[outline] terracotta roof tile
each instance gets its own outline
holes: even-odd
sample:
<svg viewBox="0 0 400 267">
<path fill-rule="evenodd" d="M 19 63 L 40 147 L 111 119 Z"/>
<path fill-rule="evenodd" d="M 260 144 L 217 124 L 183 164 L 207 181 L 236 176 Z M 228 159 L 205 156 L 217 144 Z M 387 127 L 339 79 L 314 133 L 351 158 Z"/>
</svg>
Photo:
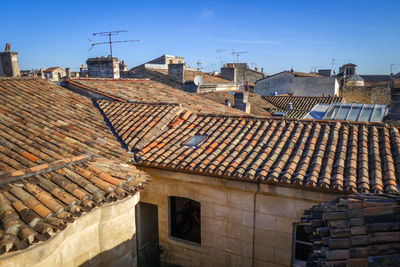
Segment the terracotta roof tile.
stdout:
<svg viewBox="0 0 400 267">
<path fill-rule="evenodd" d="M 339 192 L 377 192 L 398 193 L 397 182 L 399 171 L 395 164 L 400 160 L 399 141 L 399 129 L 371 123 L 352 123 L 332 121 L 316 121 L 280 119 L 271 118 L 267 119 L 242 117 L 199 115 L 191 116 L 191 121 L 183 121 L 157 136 L 135 155 L 139 165 L 181 170 L 196 173 L 243 179 L 258 180 L 269 183 L 302 186 L 316 190 Z M 197 148 L 188 148 L 181 145 L 195 134 L 208 135 L 207 140 Z"/>
<path fill-rule="evenodd" d="M 330 104 L 339 102 L 344 103 L 345 99 L 342 97 L 329 96 L 321 97 L 314 97 L 292 96 L 263 96 L 263 98 L 275 107 L 267 110 L 272 114 L 276 112 L 286 112 L 285 117 L 290 118 L 301 118 L 305 116 L 316 104 Z M 293 104 L 293 109 L 288 109 L 289 102 Z"/>
<path fill-rule="evenodd" d="M 110 79 L 88 78 L 79 78 L 74 80 L 67 86 L 76 88 L 95 91 L 105 95 L 103 96 L 111 96 L 117 100 L 131 100 L 138 103 L 176 104 L 180 104 L 185 108 L 194 112 L 201 113 L 236 115 L 245 115 L 246 113 L 237 109 L 231 108 L 212 100 L 206 99 L 198 94 L 191 94 L 156 81 L 154 81 L 147 79 Z"/>
<path fill-rule="evenodd" d="M 115 138 L 109 129 L 97 107 L 89 99 L 43 80 L 34 78 L 0 78 L 0 99 L 4 112 L 0 113 L 0 254 L 5 252 L 24 249 L 31 245 L 48 239 L 55 233 L 63 229 L 77 217 L 106 202 L 118 200 L 134 193 L 148 183 L 149 177 L 129 163 L 131 157 Z"/>
</svg>

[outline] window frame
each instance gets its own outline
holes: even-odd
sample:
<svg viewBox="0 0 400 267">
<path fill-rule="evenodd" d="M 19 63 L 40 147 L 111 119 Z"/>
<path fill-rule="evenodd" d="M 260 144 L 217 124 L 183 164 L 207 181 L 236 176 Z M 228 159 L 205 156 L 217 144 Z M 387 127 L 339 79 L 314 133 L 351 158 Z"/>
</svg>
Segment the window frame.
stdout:
<svg viewBox="0 0 400 267">
<path fill-rule="evenodd" d="M 305 267 L 307 262 L 299 259 L 296 259 L 296 245 L 297 243 L 305 245 L 310 245 L 312 249 L 313 243 L 314 242 L 307 242 L 299 240 L 296 239 L 297 235 L 297 227 L 300 226 L 305 226 L 309 224 L 303 223 L 293 223 L 293 232 L 292 251 L 292 261 L 291 266 L 294 267 Z"/>
<path fill-rule="evenodd" d="M 168 196 L 168 237 L 169 239 L 180 243 L 180 244 L 184 244 L 197 247 L 201 247 L 202 240 L 201 229 L 201 202 L 196 200 L 184 197 L 178 196 Z M 197 242 L 185 239 L 178 237 L 172 235 L 172 212 L 171 207 L 172 209 L 171 200 L 173 198 L 181 198 L 199 203 L 200 213 L 200 225 L 199 242 Z"/>
</svg>

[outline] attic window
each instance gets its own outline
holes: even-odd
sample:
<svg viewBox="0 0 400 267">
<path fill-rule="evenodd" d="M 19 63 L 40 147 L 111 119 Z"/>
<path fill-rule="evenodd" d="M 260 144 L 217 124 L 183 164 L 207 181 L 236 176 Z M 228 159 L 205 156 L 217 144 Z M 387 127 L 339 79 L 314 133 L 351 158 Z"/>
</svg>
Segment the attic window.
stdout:
<svg viewBox="0 0 400 267">
<path fill-rule="evenodd" d="M 189 139 L 184 143 L 182 145 L 186 147 L 197 148 L 209 137 L 206 135 L 195 135 Z"/>
</svg>

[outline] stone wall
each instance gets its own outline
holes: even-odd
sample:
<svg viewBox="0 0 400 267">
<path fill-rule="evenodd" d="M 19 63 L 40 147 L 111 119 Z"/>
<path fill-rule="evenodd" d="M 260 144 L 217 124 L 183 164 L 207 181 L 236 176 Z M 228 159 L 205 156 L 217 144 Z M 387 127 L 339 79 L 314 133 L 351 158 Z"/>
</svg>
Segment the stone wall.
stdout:
<svg viewBox="0 0 400 267">
<path fill-rule="evenodd" d="M 141 201 L 157 205 L 159 214 L 159 239 L 162 249 L 161 260 L 167 262 L 184 266 L 290 266 L 291 262 L 292 239 L 293 223 L 299 221 L 303 211 L 314 204 L 333 199 L 336 195 L 318 193 L 293 188 L 265 185 L 259 186 L 255 183 L 160 170 L 161 169 L 142 168 L 152 176 L 152 182 L 149 188 L 142 193 Z M 169 220 L 168 199 L 171 196 L 185 197 L 200 202 L 201 208 L 201 246 L 170 238 L 168 224 Z"/>
<path fill-rule="evenodd" d="M 221 78 L 231 81 L 236 82 L 236 73 L 235 68 L 226 67 L 222 67 L 224 68 L 221 68 L 221 75 L 220 73 Z"/>
<path fill-rule="evenodd" d="M 178 63 L 180 64 L 169 64 L 168 67 L 168 77 L 172 80 L 180 83 L 184 83 L 185 82 L 184 69 L 184 64 L 182 63 Z"/>
<path fill-rule="evenodd" d="M 138 192 L 137 194 L 126 199 L 94 209 L 90 212 L 83 215 L 65 229 L 46 241 L 35 245 L 25 250 L 7 254 L 0 256 L 0 266 L 106 266 L 136 266 L 136 238 L 135 215 L 135 205 L 138 203 L 140 196 Z"/>
<path fill-rule="evenodd" d="M 333 95 L 339 94 L 339 85 L 335 77 L 296 77 L 290 73 L 285 72 L 260 80 L 255 83 L 255 93 L 268 96 L 276 92 L 279 94 L 292 94 L 295 96 L 312 96 Z"/>
<path fill-rule="evenodd" d="M 239 83 L 246 83 L 254 84 L 256 81 L 261 79 L 264 78 L 264 74 L 260 72 L 247 68 L 236 68 L 236 82 Z"/>
<path fill-rule="evenodd" d="M 356 103 L 377 104 L 383 104 L 387 105 L 390 104 L 390 91 L 388 83 L 379 83 L 369 84 L 365 83 L 365 86 L 344 86 L 341 91 L 341 96 L 345 97 L 347 103 L 351 103 L 352 102 Z"/>
<path fill-rule="evenodd" d="M 16 52 L 6 51 L 0 53 L 0 76 L 14 77 L 19 76 L 20 76 L 20 71 L 17 58 L 18 53 Z"/>
</svg>

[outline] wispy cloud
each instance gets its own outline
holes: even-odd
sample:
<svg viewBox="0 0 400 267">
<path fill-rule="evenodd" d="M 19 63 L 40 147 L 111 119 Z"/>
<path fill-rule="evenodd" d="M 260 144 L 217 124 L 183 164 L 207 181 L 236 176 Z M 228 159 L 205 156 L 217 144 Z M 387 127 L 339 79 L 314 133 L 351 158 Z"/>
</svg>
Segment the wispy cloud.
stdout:
<svg viewBox="0 0 400 267">
<path fill-rule="evenodd" d="M 206 9 L 204 10 L 200 13 L 199 18 L 203 20 L 211 18 L 215 15 L 215 10 L 210 9 Z"/>
<path fill-rule="evenodd" d="M 277 45 L 281 44 L 277 41 L 269 40 L 259 40 L 241 39 L 219 39 L 220 41 L 230 43 L 246 44 L 257 45 Z"/>
</svg>

